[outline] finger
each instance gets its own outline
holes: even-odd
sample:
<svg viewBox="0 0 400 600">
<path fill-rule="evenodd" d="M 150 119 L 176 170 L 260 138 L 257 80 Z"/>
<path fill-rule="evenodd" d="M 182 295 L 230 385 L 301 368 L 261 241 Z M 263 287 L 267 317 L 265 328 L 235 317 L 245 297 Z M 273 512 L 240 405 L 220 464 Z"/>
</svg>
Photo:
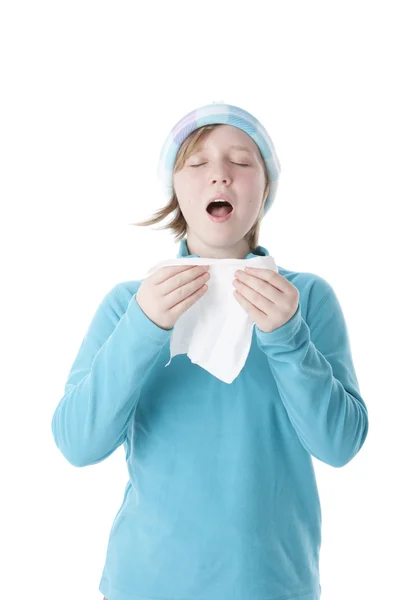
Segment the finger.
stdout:
<svg viewBox="0 0 400 600">
<path fill-rule="evenodd" d="M 281 300 L 282 292 L 265 280 L 245 272 L 240 272 L 240 274 L 238 277 L 238 281 L 240 281 L 249 287 L 253 289 L 266 298 L 272 302 L 277 303 Z"/>
<path fill-rule="evenodd" d="M 257 308 L 264 314 L 268 315 L 273 313 L 275 305 L 273 301 L 270 300 L 258 292 L 254 289 L 239 281 L 236 285 L 237 291 L 249 302 Z"/>
<path fill-rule="evenodd" d="M 266 316 L 264 312 L 260 310 L 250 302 L 247 298 L 242 295 L 239 291 L 235 290 L 234 293 L 235 298 L 251 318 L 255 322 L 260 322 L 261 319 Z"/>
<path fill-rule="evenodd" d="M 187 310 L 205 294 L 208 289 L 207 284 L 203 285 L 189 296 L 171 308 L 170 311 L 174 318 L 177 318 Z"/>
<path fill-rule="evenodd" d="M 171 276 L 167 279 L 159 284 L 158 286 L 162 295 L 165 296 L 193 281 L 204 275 L 209 275 L 208 271 L 205 271 L 204 266 L 198 266 L 194 268 L 188 269 L 182 272 L 179 272 Z M 209 278 L 204 278 L 203 283 L 208 279 Z"/>
<path fill-rule="evenodd" d="M 195 279 L 188 282 L 173 289 L 168 293 L 164 295 L 165 306 L 168 310 L 172 308 L 179 304 L 193 294 L 199 289 L 205 285 L 210 277 L 209 273 L 203 273 Z M 168 282 L 164 282 L 163 287 L 170 283 Z M 182 276 L 185 274 L 181 274 L 178 276 Z"/>
<path fill-rule="evenodd" d="M 194 268 L 190 265 L 172 265 L 174 266 L 169 266 L 159 269 L 152 275 L 154 283 L 157 284 L 162 283 L 173 275 L 177 273 L 185 271 Z"/>
<path fill-rule="evenodd" d="M 290 287 L 290 283 L 281 275 L 277 272 L 270 269 L 261 268 L 245 267 L 245 273 L 247 273 L 265 281 L 277 289 L 282 292 L 288 292 Z"/>
</svg>

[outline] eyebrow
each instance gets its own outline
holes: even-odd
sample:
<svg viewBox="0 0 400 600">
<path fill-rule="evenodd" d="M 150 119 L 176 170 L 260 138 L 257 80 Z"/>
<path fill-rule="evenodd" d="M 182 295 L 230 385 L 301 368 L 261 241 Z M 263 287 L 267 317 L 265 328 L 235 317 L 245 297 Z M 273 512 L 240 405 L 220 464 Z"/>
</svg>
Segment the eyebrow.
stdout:
<svg viewBox="0 0 400 600">
<path fill-rule="evenodd" d="M 239 150 L 243 150 L 251 153 L 251 150 L 248 148 L 244 146 L 238 145 L 232 145 L 231 148 L 234 148 Z"/>
<path fill-rule="evenodd" d="M 240 145 L 232 145 L 231 144 L 230 149 L 235 149 L 245 151 L 251 154 L 252 154 L 252 151 L 248 148 L 244 146 Z M 195 154 L 204 150 L 203 146 L 194 153 Z"/>
</svg>

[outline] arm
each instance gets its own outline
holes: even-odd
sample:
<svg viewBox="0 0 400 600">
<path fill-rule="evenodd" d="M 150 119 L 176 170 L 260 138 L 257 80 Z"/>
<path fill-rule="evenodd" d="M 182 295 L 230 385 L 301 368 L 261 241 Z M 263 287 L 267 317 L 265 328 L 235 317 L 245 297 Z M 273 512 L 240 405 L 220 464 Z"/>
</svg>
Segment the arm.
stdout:
<svg viewBox="0 0 400 600">
<path fill-rule="evenodd" d="M 309 320 L 309 327 L 301 315 L 300 302 L 295 314 L 288 322 L 274 331 L 265 333 L 256 327 L 258 345 L 267 356 L 283 403 L 286 409 L 290 420 L 304 448 L 316 458 L 332 466 L 341 467 L 350 461 L 362 447 L 368 432 L 368 412 L 360 393 L 352 358 L 348 332 L 343 313 L 335 292 L 330 285 L 321 278 L 324 283 L 324 290 L 320 301 Z"/>
<path fill-rule="evenodd" d="M 172 330 L 161 329 L 146 316 L 136 302 L 136 294 L 128 297 L 128 306 L 120 299 L 119 283 L 105 297 L 100 304 L 90 324 L 68 376 L 64 395 L 58 405 L 52 418 L 52 431 L 57 446 L 70 463 L 76 466 L 84 466 L 97 463 L 105 459 L 124 442 L 128 425 L 137 403 L 141 388 L 156 361 L 163 346 L 170 338 Z"/>
</svg>

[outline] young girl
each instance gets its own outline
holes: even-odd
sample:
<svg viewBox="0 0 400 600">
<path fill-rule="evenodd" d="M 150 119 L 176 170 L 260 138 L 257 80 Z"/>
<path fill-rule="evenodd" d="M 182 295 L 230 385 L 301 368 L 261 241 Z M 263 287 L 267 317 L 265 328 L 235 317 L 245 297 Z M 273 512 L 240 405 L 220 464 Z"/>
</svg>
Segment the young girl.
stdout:
<svg viewBox="0 0 400 600">
<path fill-rule="evenodd" d="M 170 337 L 178 318 L 207 292 L 207 267 L 166 266 L 144 280 L 117 283 L 102 300 L 91 322 L 70 371 L 63 396 L 51 421 L 56 445 L 71 464 L 82 467 L 103 461 L 124 443 L 129 477 L 122 503 L 113 523 L 99 590 L 109 600 L 316 600 L 320 599 L 319 558 L 321 538 L 321 510 L 312 457 L 334 467 L 344 467 L 360 451 L 368 432 L 368 411 L 359 391 L 344 315 L 332 286 L 319 275 L 297 272 L 278 267 L 278 273 L 269 269 L 239 270 L 231 286 L 236 300 L 254 321 L 252 345 L 244 368 L 230 385 L 219 380 L 183 355 L 176 356 L 168 367 Z M 221 103 L 213 103 L 188 114 L 176 124 L 162 149 L 159 172 L 170 202 L 145 224 L 157 223 L 176 210 L 170 227 L 180 241 L 178 257 L 229 258 L 246 259 L 270 254 L 258 241 L 260 221 L 272 205 L 281 168 L 271 140 L 263 125 L 247 111 Z"/>
</svg>

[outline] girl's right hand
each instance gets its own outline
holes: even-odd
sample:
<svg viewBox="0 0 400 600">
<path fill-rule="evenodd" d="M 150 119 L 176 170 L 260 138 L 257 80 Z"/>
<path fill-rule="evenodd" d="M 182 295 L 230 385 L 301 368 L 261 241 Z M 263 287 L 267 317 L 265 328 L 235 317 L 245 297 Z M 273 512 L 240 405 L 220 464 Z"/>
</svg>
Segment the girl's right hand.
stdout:
<svg viewBox="0 0 400 600">
<path fill-rule="evenodd" d="M 208 265 L 204 266 L 185 266 L 170 266 L 161 268 L 152 275 L 144 280 L 140 286 L 136 295 L 136 300 L 139 306 L 149 319 L 162 329 L 169 330 L 173 328 L 178 318 L 196 302 L 208 289 L 206 282 L 210 278 Z"/>
</svg>

